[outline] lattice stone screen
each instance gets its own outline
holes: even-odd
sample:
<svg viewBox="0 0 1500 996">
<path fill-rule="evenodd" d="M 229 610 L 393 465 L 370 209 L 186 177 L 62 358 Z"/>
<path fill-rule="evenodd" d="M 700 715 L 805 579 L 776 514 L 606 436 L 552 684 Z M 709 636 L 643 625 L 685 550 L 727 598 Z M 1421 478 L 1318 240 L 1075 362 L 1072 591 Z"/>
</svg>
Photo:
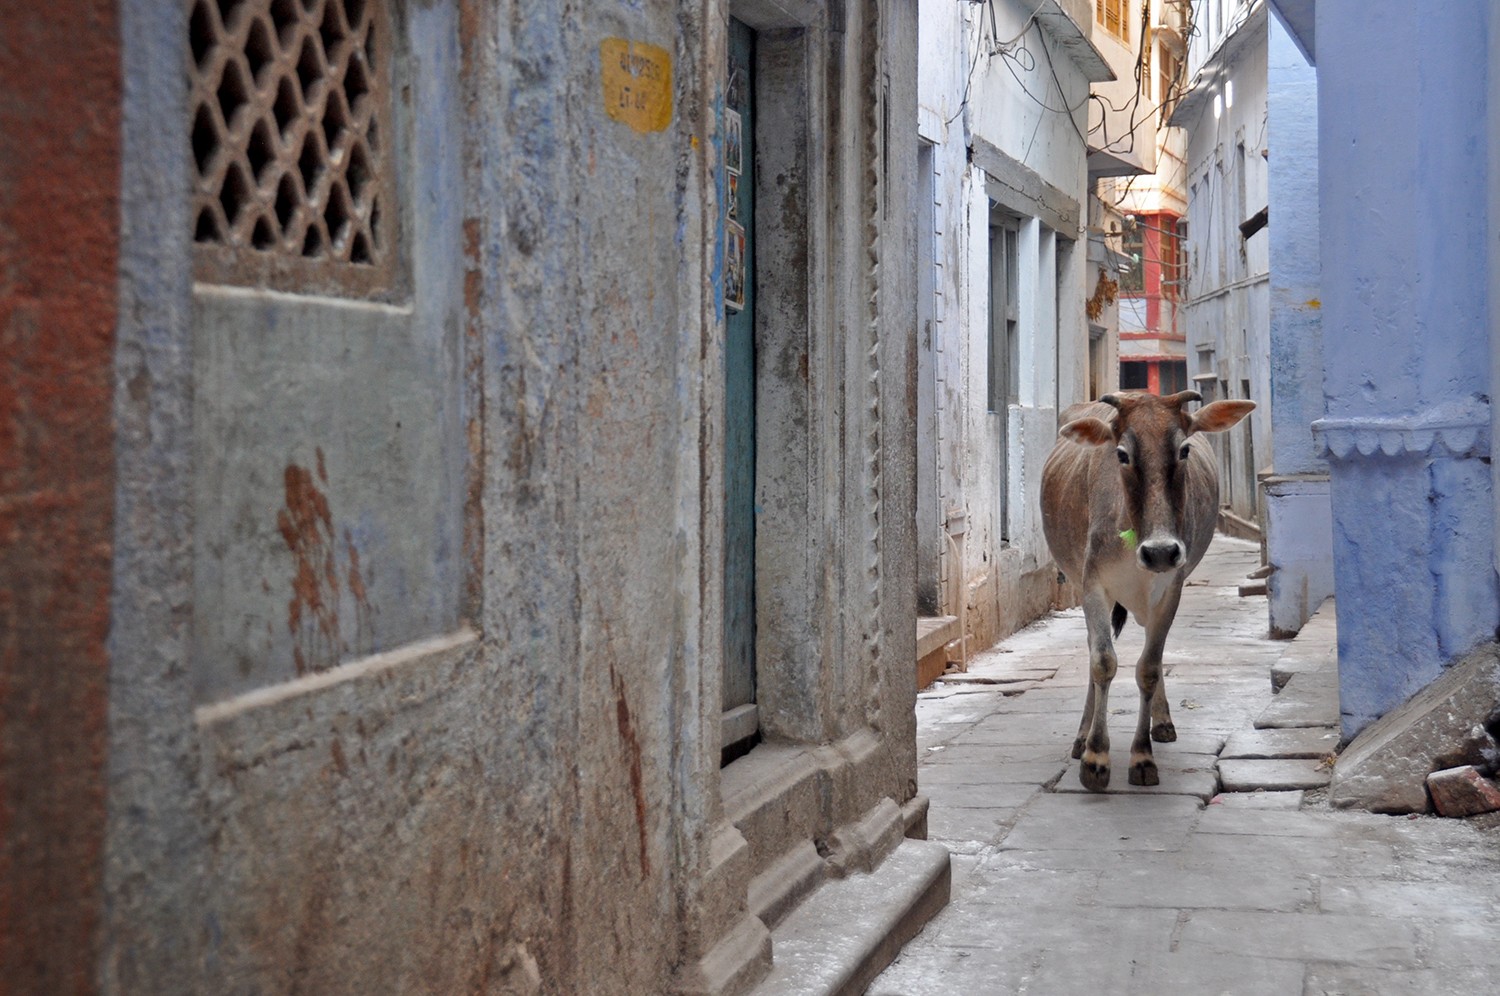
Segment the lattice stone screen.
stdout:
<svg viewBox="0 0 1500 996">
<path fill-rule="evenodd" d="M 197 278 L 209 282 L 290 290 L 375 295 L 390 288 L 396 250 L 396 219 L 392 190 L 388 20 L 380 0 L 193 0 L 189 25 L 192 62 L 191 142 L 196 174 L 193 209 Z"/>
</svg>

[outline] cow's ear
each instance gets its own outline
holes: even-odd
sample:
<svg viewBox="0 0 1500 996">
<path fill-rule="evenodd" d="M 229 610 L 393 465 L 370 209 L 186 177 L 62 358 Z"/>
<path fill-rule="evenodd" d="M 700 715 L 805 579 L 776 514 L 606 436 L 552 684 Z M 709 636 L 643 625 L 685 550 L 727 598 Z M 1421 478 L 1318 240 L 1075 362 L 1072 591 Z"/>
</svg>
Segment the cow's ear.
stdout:
<svg viewBox="0 0 1500 996">
<path fill-rule="evenodd" d="M 1065 424 L 1059 431 L 1060 436 L 1081 444 L 1090 446 L 1112 444 L 1115 440 L 1114 433 L 1109 424 L 1098 418 L 1092 417 L 1083 417 Z"/>
<path fill-rule="evenodd" d="M 1222 400 L 1208 404 L 1190 415 L 1191 426 L 1190 433 L 1199 432 L 1220 432 L 1228 429 L 1235 425 L 1256 408 L 1255 402 L 1247 400 Z"/>
</svg>

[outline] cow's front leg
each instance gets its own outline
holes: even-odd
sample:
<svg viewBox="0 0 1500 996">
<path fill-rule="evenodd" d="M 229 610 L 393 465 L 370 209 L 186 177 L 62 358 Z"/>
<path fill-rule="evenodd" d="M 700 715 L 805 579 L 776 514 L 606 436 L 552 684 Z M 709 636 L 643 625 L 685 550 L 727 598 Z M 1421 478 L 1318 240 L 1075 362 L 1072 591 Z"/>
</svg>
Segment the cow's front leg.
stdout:
<svg viewBox="0 0 1500 996">
<path fill-rule="evenodd" d="M 1075 757 L 1080 757 L 1080 782 L 1090 791 L 1104 791 L 1110 780 L 1109 743 L 1107 727 L 1109 686 L 1117 670 L 1117 661 L 1110 632 L 1110 612 L 1113 602 L 1098 588 L 1085 595 L 1084 606 L 1090 650 L 1090 685 L 1079 735 L 1082 749 L 1078 751 L 1079 743 L 1075 742 Z"/>
<path fill-rule="evenodd" d="M 1171 718 L 1168 699 L 1163 675 L 1158 682 L 1151 703 L 1151 739 L 1160 743 L 1168 743 L 1175 742 L 1177 738 L 1175 727 Z"/>
<path fill-rule="evenodd" d="M 1137 664 L 1136 675 L 1140 698 L 1136 731 L 1132 743 L 1129 782 L 1134 785 L 1150 786 L 1159 784 L 1159 774 L 1154 761 L 1152 739 L 1167 742 L 1177 738 L 1167 713 L 1162 667 L 1165 640 L 1174 619 L 1180 600 L 1182 582 L 1180 578 L 1161 591 L 1159 599 L 1152 607 L 1147 623 L 1146 641 Z M 1157 735 L 1162 728 L 1157 716 L 1167 716 L 1165 725 L 1171 736 Z M 1158 701 L 1163 711 L 1157 712 Z"/>
</svg>

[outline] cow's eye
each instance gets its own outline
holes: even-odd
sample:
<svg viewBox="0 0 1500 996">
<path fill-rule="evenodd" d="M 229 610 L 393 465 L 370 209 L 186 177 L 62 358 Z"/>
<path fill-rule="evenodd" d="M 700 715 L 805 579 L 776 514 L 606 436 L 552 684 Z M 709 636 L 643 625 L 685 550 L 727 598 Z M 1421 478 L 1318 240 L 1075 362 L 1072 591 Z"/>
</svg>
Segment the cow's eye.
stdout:
<svg viewBox="0 0 1500 996">
<path fill-rule="evenodd" d="M 1179 460 L 1188 460 L 1190 453 L 1190 448 L 1188 444 L 1183 444 L 1178 453 Z"/>
<path fill-rule="evenodd" d="M 1117 447 L 1117 458 L 1120 464 L 1128 466 L 1130 463 L 1130 458 L 1126 449 L 1122 447 Z"/>
</svg>

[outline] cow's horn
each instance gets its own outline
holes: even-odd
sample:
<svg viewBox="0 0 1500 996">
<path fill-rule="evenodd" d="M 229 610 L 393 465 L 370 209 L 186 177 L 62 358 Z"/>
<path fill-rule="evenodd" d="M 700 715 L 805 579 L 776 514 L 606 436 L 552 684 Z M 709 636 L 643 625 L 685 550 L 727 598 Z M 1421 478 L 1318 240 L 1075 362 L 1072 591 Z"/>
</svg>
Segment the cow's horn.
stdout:
<svg viewBox="0 0 1500 996">
<path fill-rule="evenodd" d="M 1099 401 L 1112 407 L 1118 410 L 1122 409 L 1122 399 L 1116 395 L 1112 394 L 1107 394 L 1100 397 Z"/>
<path fill-rule="evenodd" d="M 1175 394 L 1162 400 L 1179 407 L 1188 402 L 1202 402 L 1202 397 L 1199 392 L 1192 390 L 1187 390 Z"/>
</svg>

